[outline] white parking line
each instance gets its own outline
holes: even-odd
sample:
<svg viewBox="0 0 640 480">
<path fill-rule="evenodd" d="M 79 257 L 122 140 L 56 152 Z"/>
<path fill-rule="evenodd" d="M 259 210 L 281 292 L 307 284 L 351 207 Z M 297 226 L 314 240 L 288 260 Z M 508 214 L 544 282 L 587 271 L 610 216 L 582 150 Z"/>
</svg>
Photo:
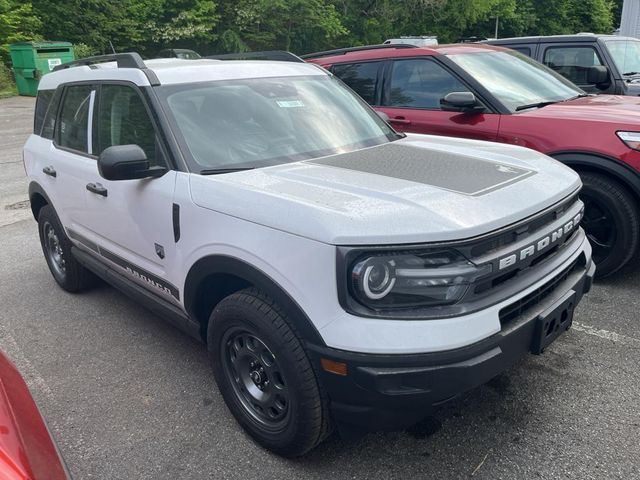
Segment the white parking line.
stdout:
<svg viewBox="0 0 640 480">
<path fill-rule="evenodd" d="M 572 329 L 594 336 L 613 341 L 622 344 L 636 346 L 640 346 L 640 339 L 635 338 L 613 332 L 602 329 L 598 329 L 594 327 L 576 322 L 573 322 Z"/>
<path fill-rule="evenodd" d="M 30 388 L 36 388 L 47 397 L 51 398 L 54 396 L 52 391 L 49 387 L 44 379 L 23 353 L 19 345 L 11 334 L 3 328 L 0 331 L 0 346 L 4 352 L 16 366 Z"/>
</svg>

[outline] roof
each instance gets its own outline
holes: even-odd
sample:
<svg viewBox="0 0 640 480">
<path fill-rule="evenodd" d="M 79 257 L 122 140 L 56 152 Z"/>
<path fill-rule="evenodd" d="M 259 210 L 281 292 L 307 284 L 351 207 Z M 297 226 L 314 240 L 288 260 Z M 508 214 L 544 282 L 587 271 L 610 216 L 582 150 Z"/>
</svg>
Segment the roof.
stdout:
<svg viewBox="0 0 640 480">
<path fill-rule="evenodd" d="M 354 51 L 325 56 L 311 57 L 310 62 L 318 63 L 323 65 L 357 61 L 362 61 L 379 59 L 424 56 L 447 55 L 461 53 L 474 53 L 484 51 L 502 51 L 502 48 L 484 44 L 480 44 L 460 43 L 462 44 L 454 44 L 436 45 L 425 47 L 404 48 L 400 45 L 393 49 L 394 45 L 386 45 L 392 48 L 379 48 L 376 46 L 370 49 L 361 49 Z"/>
<path fill-rule="evenodd" d="M 200 59 L 190 60 L 174 58 L 145 60 L 144 64 L 149 70 L 153 71 L 162 85 L 189 83 L 197 81 L 209 81 L 290 76 L 325 75 L 326 73 L 313 64 L 289 62 L 249 60 L 223 60 Z M 55 89 L 59 84 L 74 81 L 111 80 L 130 81 L 139 86 L 150 86 L 149 81 L 143 70 L 136 68 L 118 68 L 115 61 L 87 66 L 76 66 L 44 75 L 39 84 L 39 89 Z"/>
<path fill-rule="evenodd" d="M 585 34 L 565 35 L 543 36 L 515 37 L 484 41 L 483 44 L 500 45 L 505 45 L 521 43 L 544 43 L 585 42 L 594 42 L 601 38 L 604 39 L 614 39 L 637 40 L 632 38 L 612 35 L 584 33 Z"/>
</svg>

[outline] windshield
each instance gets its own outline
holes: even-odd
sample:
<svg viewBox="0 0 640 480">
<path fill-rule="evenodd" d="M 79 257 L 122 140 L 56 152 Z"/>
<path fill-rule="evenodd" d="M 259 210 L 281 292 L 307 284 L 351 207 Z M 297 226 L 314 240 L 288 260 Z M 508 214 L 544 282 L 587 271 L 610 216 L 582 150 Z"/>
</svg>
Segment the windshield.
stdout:
<svg viewBox="0 0 640 480">
<path fill-rule="evenodd" d="M 584 94 L 582 90 L 561 76 L 539 63 L 517 52 L 509 52 L 493 51 L 456 54 L 449 55 L 450 58 L 476 80 L 512 112 L 521 110 L 525 107 L 568 100 Z"/>
<path fill-rule="evenodd" d="M 640 73 L 640 41 L 634 40 L 607 40 L 606 45 L 610 53 L 617 68 L 622 75 L 634 75 Z"/>
<path fill-rule="evenodd" d="M 193 170 L 202 173 L 222 173 L 226 170 L 263 167 L 351 151 L 387 142 L 399 137 L 374 111 L 339 81 L 327 75 L 248 79 L 157 87 L 161 98 L 166 105 L 182 138 L 181 144 L 189 154 Z"/>
</svg>

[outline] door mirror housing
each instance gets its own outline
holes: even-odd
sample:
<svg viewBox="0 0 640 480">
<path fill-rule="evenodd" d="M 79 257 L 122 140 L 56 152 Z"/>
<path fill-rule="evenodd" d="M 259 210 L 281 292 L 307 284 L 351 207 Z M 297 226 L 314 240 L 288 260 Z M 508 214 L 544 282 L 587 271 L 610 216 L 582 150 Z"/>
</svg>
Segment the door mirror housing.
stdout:
<svg viewBox="0 0 640 480">
<path fill-rule="evenodd" d="M 150 164 L 144 151 L 137 145 L 119 145 L 106 148 L 100 155 L 98 159 L 98 166 L 99 174 L 107 180 L 127 180 L 149 178 L 156 178 L 165 174 L 168 170 L 163 167 L 150 167 Z"/>
<path fill-rule="evenodd" d="M 588 67 L 587 72 L 587 83 L 592 84 L 597 86 L 602 85 L 608 83 L 609 79 L 609 72 L 608 67 L 599 65 L 596 65 Z"/>
<path fill-rule="evenodd" d="M 440 100 L 441 109 L 445 111 L 468 113 L 481 113 L 486 109 L 480 104 L 475 96 L 472 92 L 451 92 Z"/>
</svg>

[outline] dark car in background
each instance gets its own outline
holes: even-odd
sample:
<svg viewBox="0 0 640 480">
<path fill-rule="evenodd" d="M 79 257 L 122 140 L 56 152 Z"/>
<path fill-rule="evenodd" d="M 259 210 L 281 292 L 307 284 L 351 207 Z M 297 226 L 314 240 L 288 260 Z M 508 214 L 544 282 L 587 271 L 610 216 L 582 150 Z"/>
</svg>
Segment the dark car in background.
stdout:
<svg viewBox="0 0 640 480">
<path fill-rule="evenodd" d="M 188 49 L 166 49 L 162 50 L 158 53 L 157 58 L 175 58 L 192 60 L 193 59 L 199 59 L 202 57 L 198 53 L 192 50 Z"/>
<path fill-rule="evenodd" d="M 521 37 L 489 40 L 482 43 L 510 48 L 528 56 L 547 66 L 567 78 L 587 92 L 636 96 L 640 95 L 640 39 L 610 35 L 578 34 L 573 35 Z"/>
<path fill-rule="evenodd" d="M 559 74 L 528 57 L 509 49 L 480 44 L 457 44 L 422 48 L 405 45 L 381 45 L 329 51 L 302 56 L 308 61 L 321 65 L 343 80 L 367 102 L 388 116 L 391 125 L 404 132 L 462 137 L 513 144 L 538 150 L 574 168 L 580 175 L 584 184 L 581 195 L 586 207 L 583 225 L 593 247 L 598 276 L 605 276 L 613 273 L 629 262 L 638 251 L 640 240 L 640 98 L 628 96 L 590 95 Z"/>
</svg>

